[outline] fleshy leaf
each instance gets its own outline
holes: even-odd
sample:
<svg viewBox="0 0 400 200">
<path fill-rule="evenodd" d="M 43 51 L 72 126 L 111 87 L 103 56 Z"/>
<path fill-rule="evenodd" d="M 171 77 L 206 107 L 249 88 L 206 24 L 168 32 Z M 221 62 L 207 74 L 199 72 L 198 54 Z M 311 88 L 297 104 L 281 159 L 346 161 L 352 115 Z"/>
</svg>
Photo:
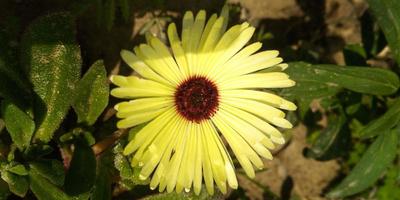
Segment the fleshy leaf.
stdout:
<svg viewBox="0 0 400 200">
<path fill-rule="evenodd" d="M 35 124 L 32 118 L 9 100 L 3 100 L 1 106 L 2 115 L 4 119 L 6 128 L 10 135 L 14 144 L 17 144 L 18 148 L 23 149 L 29 145 L 35 129 Z"/>
<path fill-rule="evenodd" d="M 79 123 L 85 123 L 88 125 L 92 125 L 103 111 L 108 104 L 109 88 L 106 72 L 103 61 L 97 61 L 92 65 L 88 71 L 79 82 L 76 88 L 76 94 L 74 103 L 73 107 L 77 114 Z"/>
<path fill-rule="evenodd" d="M 75 86 L 80 76 L 81 61 L 80 50 L 75 38 L 75 25 L 73 17 L 66 13 L 54 13 L 39 18 L 30 24 L 22 39 L 22 59 L 25 68 L 34 90 L 36 97 L 34 101 L 34 108 L 35 120 L 37 127 L 34 138 L 47 142 L 52 138 L 54 132 L 59 126 L 66 114 L 73 99 Z"/>
<path fill-rule="evenodd" d="M 1 177 L 4 181 L 8 183 L 9 189 L 12 193 L 20 197 L 24 197 L 27 192 L 29 188 L 29 184 L 28 180 L 26 176 L 22 176 L 6 171 L 2 171 L 1 173 Z"/>
</svg>

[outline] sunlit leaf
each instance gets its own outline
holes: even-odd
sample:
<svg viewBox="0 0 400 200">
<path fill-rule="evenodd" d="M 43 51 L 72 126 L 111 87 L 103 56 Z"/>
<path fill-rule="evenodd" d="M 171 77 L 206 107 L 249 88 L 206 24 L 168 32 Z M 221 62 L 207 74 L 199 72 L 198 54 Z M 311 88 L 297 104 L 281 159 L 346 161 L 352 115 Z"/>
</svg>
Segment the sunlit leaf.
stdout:
<svg viewBox="0 0 400 200">
<path fill-rule="evenodd" d="M 4 100 L 1 104 L 1 112 L 8 132 L 9 132 L 13 142 L 18 146 L 18 148 L 22 149 L 26 147 L 30 144 L 35 128 L 35 124 L 32 118 L 26 113 L 10 101 Z"/>
<path fill-rule="evenodd" d="M 76 88 L 75 93 L 76 93 L 75 100 L 73 104 L 73 107 L 77 114 L 79 123 L 85 123 L 88 125 L 92 125 L 103 111 L 108 103 L 109 89 L 107 76 L 103 61 L 97 61 L 92 65 L 88 71 L 79 82 Z"/>
<path fill-rule="evenodd" d="M 33 88 L 37 96 L 35 100 L 34 110 L 37 127 L 35 134 L 35 138 L 45 142 L 51 139 L 54 132 L 59 126 L 67 112 L 71 103 L 76 82 L 79 80 L 81 64 L 80 49 L 75 38 L 75 25 L 73 17 L 66 13 L 56 13 L 41 17 L 36 20 L 29 26 L 24 34 L 22 41 L 22 60 L 29 78 L 33 85 Z"/>
<path fill-rule="evenodd" d="M 24 197 L 27 192 L 29 188 L 29 184 L 27 176 L 22 176 L 12 173 L 8 171 L 2 171 L 1 173 L 1 177 L 4 181 L 8 183 L 9 189 L 12 193 L 18 196 L 23 197 Z"/>
<path fill-rule="evenodd" d="M 16 174 L 22 176 L 28 175 L 28 172 L 24 165 L 20 164 L 16 164 L 14 165 L 9 167 L 7 170 L 8 171 L 14 174 Z"/>
</svg>

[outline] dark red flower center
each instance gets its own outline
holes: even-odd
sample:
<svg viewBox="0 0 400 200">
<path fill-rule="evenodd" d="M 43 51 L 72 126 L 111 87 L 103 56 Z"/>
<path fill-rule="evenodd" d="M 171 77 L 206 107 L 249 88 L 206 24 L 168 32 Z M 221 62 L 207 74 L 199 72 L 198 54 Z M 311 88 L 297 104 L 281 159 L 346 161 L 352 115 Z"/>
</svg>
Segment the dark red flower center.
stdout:
<svg viewBox="0 0 400 200">
<path fill-rule="evenodd" d="M 195 76 L 188 79 L 182 82 L 178 87 L 175 93 L 175 102 L 177 110 L 181 115 L 187 119 L 198 123 L 203 120 L 208 119 L 214 115 L 217 110 L 219 102 L 219 97 L 218 90 L 215 83 L 204 77 L 199 76 Z"/>
</svg>

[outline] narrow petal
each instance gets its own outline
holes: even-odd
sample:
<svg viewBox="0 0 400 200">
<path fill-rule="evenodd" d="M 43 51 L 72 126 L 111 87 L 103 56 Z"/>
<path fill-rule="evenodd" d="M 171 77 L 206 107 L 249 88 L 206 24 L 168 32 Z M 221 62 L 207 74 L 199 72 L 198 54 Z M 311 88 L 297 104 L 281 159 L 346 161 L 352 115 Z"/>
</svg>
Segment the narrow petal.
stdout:
<svg viewBox="0 0 400 200">
<path fill-rule="evenodd" d="M 136 72 L 141 76 L 147 79 L 153 80 L 163 84 L 171 85 L 172 84 L 156 73 L 141 60 L 133 53 L 129 51 L 125 50 L 122 50 L 120 53 L 121 56 L 124 61 Z"/>
<path fill-rule="evenodd" d="M 189 50 L 190 46 L 191 30 L 194 23 L 194 17 L 192 12 L 191 11 L 187 11 L 184 15 L 182 25 L 182 45 L 184 50 L 187 51 Z"/>
<path fill-rule="evenodd" d="M 167 31 L 170 44 L 175 59 L 178 66 L 184 77 L 182 78 L 186 79 L 189 75 L 190 73 L 186 57 L 180 40 L 176 29 L 176 25 L 173 23 L 171 23 L 168 27 L 168 31 Z"/>
<path fill-rule="evenodd" d="M 271 93 L 259 91 L 251 90 L 225 90 L 220 92 L 221 97 L 239 98 L 256 100 L 265 103 L 272 106 L 287 110 L 296 110 L 297 108 L 295 104 L 291 102 L 286 100 L 279 96 Z"/>
<path fill-rule="evenodd" d="M 176 115 L 176 112 L 174 108 L 171 108 L 156 118 L 139 131 L 135 136 L 133 140 L 131 140 L 125 148 L 123 153 L 124 155 L 128 155 L 134 152 L 141 146 L 145 146 L 149 145 L 154 138 L 165 125 L 169 123 L 174 115 Z"/>
<path fill-rule="evenodd" d="M 274 146 L 270 139 L 267 137 L 260 131 L 256 128 L 246 122 L 235 116 L 221 109 L 219 112 L 222 119 L 231 127 L 238 133 L 242 136 L 242 137 L 248 144 L 250 146 L 255 150 L 258 154 L 267 159 L 272 159 L 272 154 L 266 149 L 268 148 L 273 150 Z M 258 164 L 257 168 L 262 168 L 264 164 L 260 163 L 256 163 Z"/>
<path fill-rule="evenodd" d="M 275 125 L 284 128 L 291 128 L 291 123 L 284 119 L 285 115 L 282 111 L 266 104 L 261 103 L 256 101 L 244 99 L 235 99 L 223 98 L 225 99 L 221 99 L 221 103 L 225 103 L 229 105 L 246 111 L 254 114 L 261 117 L 262 118 Z"/>
<path fill-rule="evenodd" d="M 214 139 L 224 160 L 225 165 L 225 169 L 226 175 L 228 182 L 229 186 L 235 189 L 238 187 L 238 184 L 236 176 L 234 169 L 234 166 L 231 158 L 226 148 L 214 125 L 211 120 L 207 120 L 205 125 L 208 126 L 209 130 L 210 128 L 214 134 L 211 135 Z"/>
<path fill-rule="evenodd" d="M 254 170 L 250 161 L 251 160 L 255 163 L 262 163 L 262 161 L 252 149 L 238 134 L 221 119 L 218 113 L 212 118 L 213 122 L 220 131 L 229 144 L 233 151 L 236 157 L 246 173 L 249 177 L 254 178 L 255 174 Z"/>
<path fill-rule="evenodd" d="M 175 86 L 179 83 L 179 74 L 175 74 L 173 70 L 165 63 L 160 55 L 158 55 L 156 51 L 150 46 L 146 44 L 142 44 L 138 47 L 134 48 L 134 50 L 137 56 L 142 60 L 150 67 L 161 76 L 170 82 Z"/>
<path fill-rule="evenodd" d="M 124 98 L 147 97 L 168 96 L 172 96 L 174 91 L 173 88 L 167 86 L 154 81 L 139 78 L 135 76 L 131 76 L 127 77 L 116 75 L 111 76 L 111 81 L 115 84 L 120 87 L 116 88 L 111 91 L 111 95 L 120 98 Z"/>
<path fill-rule="evenodd" d="M 245 111 L 238 108 L 233 107 L 227 104 L 225 104 L 221 103 L 220 108 L 226 110 L 232 114 L 246 121 L 264 133 L 268 135 L 271 139 L 275 137 L 280 138 L 282 137 L 281 133 L 267 122 L 250 113 Z"/>
<path fill-rule="evenodd" d="M 168 49 L 163 42 L 161 42 L 158 38 L 154 37 L 152 37 L 150 41 L 151 44 L 156 53 L 157 57 L 152 59 L 158 59 L 162 60 L 169 68 L 171 72 L 175 74 L 178 80 L 178 82 L 181 82 L 185 78 L 181 71 L 180 70 Z"/>
<path fill-rule="evenodd" d="M 144 98 L 132 100 L 128 102 L 122 102 L 115 105 L 114 108 L 116 110 L 120 113 L 131 112 L 136 112 L 154 110 L 168 106 L 172 105 L 174 103 L 174 99 L 171 97 L 155 97 L 153 98 Z"/>
<path fill-rule="evenodd" d="M 142 159 L 138 162 L 143 162 L 144 164 L 140 171 L 139 178 L 143 180 L 147 179 L 156 167 L 165 153 L 168 153 L 168 147 L 171 146 L 172 141 L 175 135 L 173 131 L 177 129 L 183 120 L 178 116 L 174 116 L 170 123 L 161 130 L 154 140 L 147 148 L 147 149 L 144 153 Z"/>
<path fill-rule="evenodd" d="M 280 88 L 291 87 L 295 85 L 295 82 L 289 79 L 288 75 L 284 73 L 280 72 L 272 72 L 270 73 L 261 73 L 244 75 L 237 77 L 232 78 L 228 80 L 222 82 L 218 84 L 221 90 L 234 89 L 258 88 Z"/>
<path fill-rule="evenodd" d="M 206 144 L 205 148 L 207 148 L 207 152 L 209 153 L 209 158 L 212 162 L 211 168 L 213 172 L 213 177 L 215 182 L 222 193 L 224 194 L 227 192 L 226 189 L 226 181 L 227 179 L 225 169 L 225 163 L 217 144 L 220 140 L 215 140 L 215 137 L 212 136 L 217 134 L 217 132 L 213 129 L 211 129 L 211 127 L 207 125 L 209 124 L 203 122 L 203 123 L 199 124 L 202 126 L 202 130 L 204 131 L 204 138 L 206 142 Z"/>
</svg>

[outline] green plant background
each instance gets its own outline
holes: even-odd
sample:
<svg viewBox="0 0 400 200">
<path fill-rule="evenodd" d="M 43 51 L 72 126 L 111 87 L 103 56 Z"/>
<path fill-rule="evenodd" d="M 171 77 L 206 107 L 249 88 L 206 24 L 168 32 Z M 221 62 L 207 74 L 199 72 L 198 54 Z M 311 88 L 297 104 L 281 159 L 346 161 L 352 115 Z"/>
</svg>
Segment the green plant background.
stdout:
<svg viewBox="0 0 400 200">
<path fill-rule="evenodd" d="M 363 1 L 341 0 L 293 0 L 294 4 L 301 9 L 301 16 L 281 17 L 271 16 L 256 20 L 252 18 L 254 5 L 261 4 L 263 0 L 222 1 L 134 0 L 1 0 L 0 6 L 0 199 L 41 199 L 45 200 L 76 199 L 258 199 L 374 199 L 392 200 L 400 199 L 400 165 L 399 161 L 400 113 L 399 82 L 400 62 L 400 0 L 369 0 Z M 146 33 L 152 33 L 165 40 L 165 25 L 172 21 L 179 25 L 185 10 L 198 11 L 203 8 L 209 13 L 219 12 L 225 3 L 230 4 L 230 25 L 246 20 L 256 27 L 256 33 L 251 41 L 261 41 L 264 49 L 278 49 L 289 66 L 286 71 L 297 83 L 295 87 L 274 91 L 299 105 L 298 110 L 288 114 L 289 119 L 298 127 L 284 133 L 288 143 L 273 154 L 279 159 L 298 141 L 299 129 L 304 133 L 306 144 L 296 153 L 308 162 L 325 163 L 335 163 L 336 169 L 332 170 L 333 176 L 324 180 L 322 189 L 311 196 L 300 185 L 307 185 L 312 188 L 322 188 L 319 183 L 309 183 L 307 178 L 299 179 L 288 173 L 278 185 L 278 191 L 264 182 L 271 178 L 265 172 L 277 173 L 269 162 L 266 169 L 257 172 L 257 179 L 247 180 L 239 166 L 238 172 L 240 185 L 239 189 L 225 194 L 208 195 L 203 191 L 198 197 L 191 193 L 177 194 L 158 193 L 149 189 L 147 181 L 140 181 L 137 176 L 140 169 L 130 167 L 129 159 L 121 154 L 126 142 L 142 127 L 138 126 L 130 130 L 118 130 L 112 107 L 118 100 L 109 97 L 109 86 L 108 76 L 115 73 L 130 74 L 129 69 L 119 58 L 119 51 L 144 42 Z M 339 15 L 344 5 L 357 5 L 363 8 L 350 11 L 356 23 L 347 25 L 360 33 L 357 42 L 350 42 L 329 34 L 332 24 L 329 20 L 328 6 L 336 5 Z M 347 23 L 336 22 L 333 30 L 339 30 Z M 314 171 L 310 168 L 307 174 L 324 176 Z M 273 6 L 280 0 L 267 0 Z M 268 9 L 256 12 L 267 13 Z M 281 13 L 290 15 L 290 10 Z"/>
</svg>

